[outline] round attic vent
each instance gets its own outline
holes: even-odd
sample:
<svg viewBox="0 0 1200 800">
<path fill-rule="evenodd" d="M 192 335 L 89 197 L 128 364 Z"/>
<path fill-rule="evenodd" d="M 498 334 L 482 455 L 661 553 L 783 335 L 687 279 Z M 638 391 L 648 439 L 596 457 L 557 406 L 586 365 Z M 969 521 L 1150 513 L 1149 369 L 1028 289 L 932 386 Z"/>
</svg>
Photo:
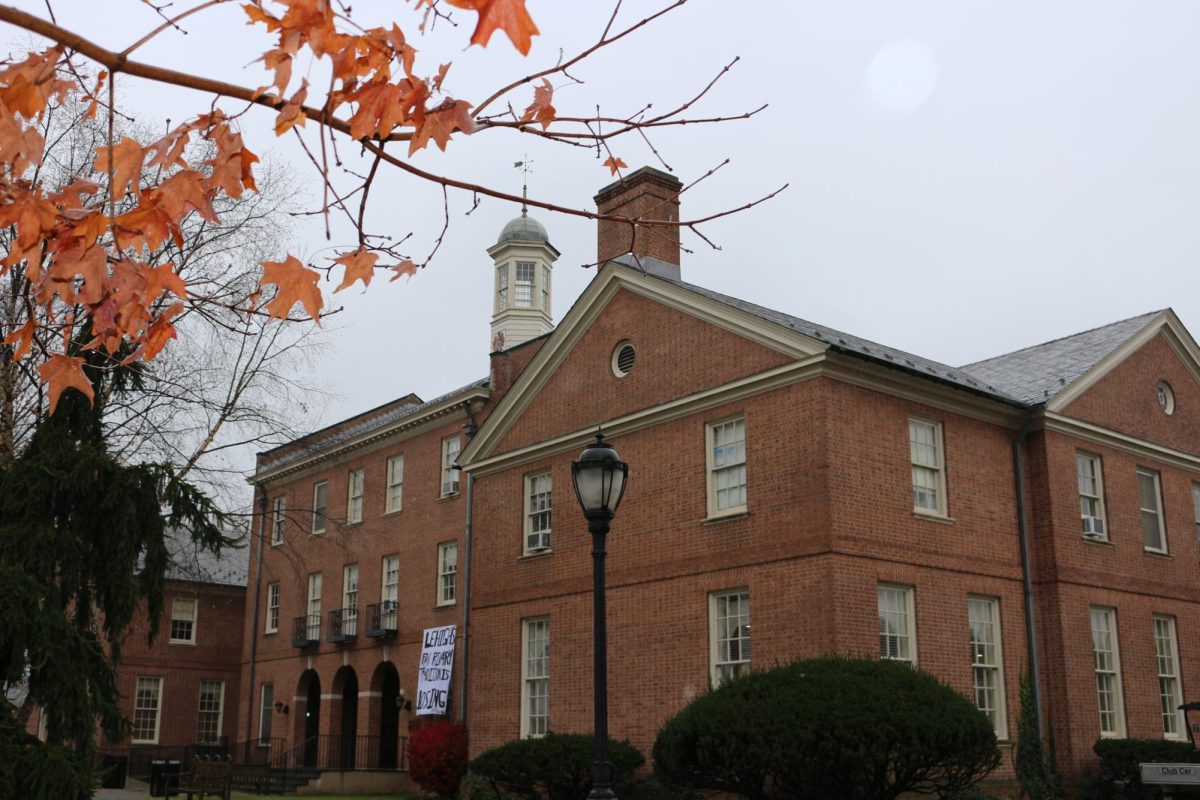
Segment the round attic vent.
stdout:
<svg viewBox="0 0 1200 800">
<path fill-rule="evenodd" d="M 1159 381 L 1156 387 L 1156 394 L 1158 403 L 1164 412 L 1169 415 L 1173 414 L 1175 407 L 1175 400 L 1173 391 L 1168 383 L 1164 381 Z"/>
<path fill-rule="evenodd" d="M 636 357 L 636 350 L 631 342 L 625 341 L 618 344 L 613 353 L 611 366 L 614 373 L 617 377 L 624 377 L 631 371 L 635 363 Z"/>
</svg>

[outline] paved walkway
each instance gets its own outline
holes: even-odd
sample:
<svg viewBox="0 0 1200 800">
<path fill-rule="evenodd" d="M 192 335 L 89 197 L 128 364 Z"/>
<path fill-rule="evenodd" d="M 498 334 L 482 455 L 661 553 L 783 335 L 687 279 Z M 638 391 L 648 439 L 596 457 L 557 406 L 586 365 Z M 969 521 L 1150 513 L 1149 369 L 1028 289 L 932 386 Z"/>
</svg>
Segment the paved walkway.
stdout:
<svg viewBox="0 0 1200 800">
<path fill-rule="evenodd" d="M 150 797 L 148 784 L 132 779 L 127 780 L 126 789 L 99 789 L 95 796 L 96 800 L 130 800 L 134 798 L 146 798 Z"/>
</svg>

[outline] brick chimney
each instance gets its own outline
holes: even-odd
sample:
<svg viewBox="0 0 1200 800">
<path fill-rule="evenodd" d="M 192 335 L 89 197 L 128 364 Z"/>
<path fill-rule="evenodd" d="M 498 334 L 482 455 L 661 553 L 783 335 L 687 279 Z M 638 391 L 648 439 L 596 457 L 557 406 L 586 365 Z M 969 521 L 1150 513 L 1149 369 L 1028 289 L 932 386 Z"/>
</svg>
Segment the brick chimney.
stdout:
<svg viewBox="0 0 1200 800">
<path fill-rule="evenodd" d="M 648 166 L 626 174 L 624 178 L 601 189 L 594 197 L 599 214 L 621 216 L 636 220 L 677 222 L 679 218 L 679 193 L 684 185 L 674 176 Z M 660 226 L 598 220 L 598 261 L 602 267 L 607 261 L 631 252 L 640 259 L 651 259 L 673 265 L 676 279 L 680 262 L 680 237 L 678 225 Z"/>
</svg>

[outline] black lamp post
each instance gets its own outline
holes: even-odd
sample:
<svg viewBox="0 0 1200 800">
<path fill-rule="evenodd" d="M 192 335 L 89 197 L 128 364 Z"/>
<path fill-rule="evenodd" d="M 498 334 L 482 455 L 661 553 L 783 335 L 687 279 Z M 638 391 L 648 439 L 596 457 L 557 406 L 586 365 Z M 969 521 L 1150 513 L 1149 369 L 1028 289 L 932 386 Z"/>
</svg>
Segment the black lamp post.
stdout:
<svg viewBox="0 0 1200 800">
<path fill-rule="evenodd" d="M 595 753 L 592 788 L 587 800 L 615 800 L 607 751 L 607 688 L 605 570 L 605 538 L 625 489 L 628 465 L 620 461 L 617 453 L 604 441 L 602 432 L 597 430 L 596 440 L 584 449 L 578 461 L 572 463 L 572 475 L 574 487 L 592 535 L 594 620 L 594 720 Z"/>
<path fill-rule="evenodd" d="M 1194 749 L 1196 746 L 1196 742 L 1193 731 L 1193 725 L 1189 716 L 1190 712 L 1200 711 L 1200 701 L 1189 702 L 1178 706 L 1178 710 L 1184 711 L 1184 718 L 1189 740 L 1192 744 Z"/>
</svg>

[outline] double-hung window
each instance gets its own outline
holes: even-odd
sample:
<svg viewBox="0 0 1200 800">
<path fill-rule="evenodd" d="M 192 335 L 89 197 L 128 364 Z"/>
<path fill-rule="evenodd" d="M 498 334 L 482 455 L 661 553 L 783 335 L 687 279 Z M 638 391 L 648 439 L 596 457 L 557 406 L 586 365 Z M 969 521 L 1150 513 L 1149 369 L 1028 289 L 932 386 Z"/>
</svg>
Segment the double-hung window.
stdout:
<svg viewBox="0 0 1200 800">
<path fill-rule="evenodd" d="M 1197 541 L 1200 541 L 1200 484 L 1192 483 L 1192 493 Z"/>
<path fill-rule="evenodd" d="M 1120 738 L 1125 736 L 1125 726 L 1115 609 L 1095 607 L 1089 609 L 1093 644 L 1094 670 L 1097 694 L 1101 737 Z"/>
<path fill-rule="evenodd" d="M 525 477 L 525 554 L 543 551 L 550 548 L 552 497 L 552 487 L 551 474 L 549 471 Z"/>
<path fill-rule="evenodd" d="M 286 521 L 286 498 L 283 496 L 277 496 L 273 502 L 271 546 L 283 544 Z"/>
<path fill-rule="evenodd" d="M 1187 739 L 1185 720 L 1179 710 L 1182 699 L 1180 684 L 1178 651 L 1174 618 L 1156 615 L 1152 619 L 1153 623 L 1163 736 L 1170 739 Z"/>
<path fill-rule="evenodd" d="M 214 680 L 201 680 L 199 691 L 199 702 L 197 723 L 196 742 L 202 744 L 206 743 L 217 744 L 221 738 L 224 694 L 225 685 L 224 681 Z"/>
<path fill-rule="evenodd" d="M 538 737 L 545 735 L 548 731 L 550 679 L 549 670 L 550 626 L 549 618 L 524 619 L 522 629 L 522 649 L 523 659 L 521 738 Z"/>
<path fill-rule="evenodd" d="M 322 534 L 326 531 L 327 518 L 328 484 L 325 480 L 315 484 L 313 490 L 313 510 L 312 533 L 314 535 Z"/>
<path fill-rule="evenodd" d="M 280 615 L 280 588 L 281 586 L 279 582 L 271 582 L 267 584 L 267 612 L 264 633 L 274 633 L 278 631 L 278 627 Z"/>
<path fill-rule="evenodd" d="M 358 592 L 359 568 L 357 564 L 344 565 L 343 578 L 342 617 L 342 634 L 346 636 L 356 636 L 356 631 L 358 604 Z"/>
<path fill-rule="evenodd" d="M 880 584 L 877 588 L 880 659 L 903 661 L 915 666 L 917 661 L 914 631 L 914 608 L 913 589 L 910 587 Z"/>
<path fill-rule="evenodd" d="M 508 277 L 509 269 L 507 263 L 497 268 L 496 287 L 497 293 L 496 312 L 507 310 L 509 304 L 508 297 Z"/>
<path fill-rule="evenodd" d="M 321 608 L 321 597 L 323 580 L 321 572 L 315 572 L 308 575 L 308 595 L 306 629 L 307 637 L 310 641 L 316 641 L 320 639 Z"/>
<path fill-rule="evenodd" d="M 159 677 L 138 677 L 136 681 L 134 712 L 132 722 L 132 742 L 136 744 L 158 744 L 159 728 L 161 709 L 161 699 L 163 679 Z"/>
<path fill-rule="evenodd" d="M 1007 739 L 1007 726 L 998 599 L 985 597 L 968 597 L 968 616 L 974 699 L 976 706 L 986 715 L 999 739 Z"/>
<path fill-rule="evenodd" d="M 381 568 L 382 577 L 380 621 L 382 630 L 396 630 L 396 624 L 398 597 L 399 555 L 389 555 L 382 558 Z"/>
<path fill-rule="evenodd" d="M 739 589 L 709 595 L 710 641 L 710 679 L 714 688 L 743 674 L 749 670 L 751 661 L 750 595 L 747 589 Z"/>
<path fill-rule="evenodd" d="M 456 540 L 438 544 L 438 576 L 437 605 L 450 605 L 456 603 L 457 543 Z"/>
<path fill-rule="evenodd" d="M 361 468 L 350 471 L 348 475 L 347 486 L 347 524 L 354 524 L 362 521 L 363 509 L 364 477 L 364 472 Z"/>
<path fill-rule="evenodd" d="M 272 716 L 273 710 L 273 683 L 263 683 L 260 689 L 260 721 L 258 739 L 260 746 L 268 746 L 271 742 Z"/>
<path fill-rule="evenodd" d="M 193 598 L 174 598 L 172 604 L 169 643 L 182 644 L 180 643 L 195 644 L 197 605 L 197 600 Z"/>
<path fill-rule="evenodd" d="M 402 507 L 402 499 L 404 475 L 404 454 L 399 454 L 389 458 L 387 464 L 387 492 L 385 500 L 385 513 L 400 511 Z"/>
<path fill-rule="evenodd" d="M 460 450 L 461 444 L 459 435 L 453 435 L 443 439 L 441 449 L 441 496 L 453 495 L 459 491 L 459 480 L 460 470 L 455 466 Z"/>
<path fill-rule="evenodd" d="M 535 264 L 531 262 L 516 262 L 515 301 L 515 308 L 530 308 L 534 307 Z"/>
<path fill-rule="evenodd" d="M 745 425 L 744 417 L 707 424 L 708 516 L 713 517 L 744 512 L 747 507 L 747 487 Z"/>
<path fill-rule="evenodd" d="M 1140 511 L 1145 550 L 1160 553 L 1167 553 L 1167 545 L 1162 510 L 1162 498 L 1159 472 L 1138 468 L 1137 475 L 1140 503 Z"/>
<path fill-rule="evenodd" d="M 1107 541 L 1103 496 L 1103 483 L 1101 461 L 1098 456 L 1084 453 L 1076 453 L 1078 490 L 1079 494 L 1083 537 L 1090 540 Z"/>
<path fill-rule="evenodd" d="M 913 505 L 915 512 L 943 516 L 947 513 L 942 425 L 936 423 L 910 417 L 909 426 Z"/>
</svg>

